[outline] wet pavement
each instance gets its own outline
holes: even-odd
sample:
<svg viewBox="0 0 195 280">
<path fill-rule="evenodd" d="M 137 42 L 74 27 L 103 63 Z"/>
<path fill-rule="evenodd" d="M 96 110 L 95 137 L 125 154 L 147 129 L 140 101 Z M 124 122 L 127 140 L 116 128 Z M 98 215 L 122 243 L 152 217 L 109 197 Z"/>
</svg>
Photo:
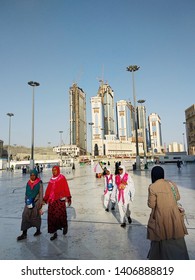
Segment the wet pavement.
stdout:
<svg viewBox="0 0 195 280">
<path fill-rule="evenodd" d="M 133 222 L 124 229 L 120 227 L 118 211 L 105 212 L 102 200 L 104 179 L 95 177 L 92 165 L 82 166 L 76 165 L 76 169 L 72 171 L 71 169 L 61 168 L 61 172 L 67 177 L 72 195 L 72 205 L 68 209 L 68 221 L 69 229 L 67 235 L 63 236 L 61 231 L 58 231 L 58 237 L 55 241 L 50 241 L 50 234 L 47 233 L 47 212 L 42 217 L 42 234 L 37 237 L 33 236 L 35 229 L 28 229 L 28 238 L 17 243 L 16 238 L 21 233 L 20 229 L 21 217 L 24 205 L 24 195 L 26 182 L 29 178 L 29 174 L 22 174 L 21 170 L 12 172 L 4 171 L 0 171 L 0 249 L 0 259 L 3 260 L 114 260 L 146 260 L 150 244 L 146 237 L 146 227 L 150 211 L 147 205 L 147 193 L 150 182 L 150 173 L 152 166 L 147 170 L 135 171 L 129 170 L 135 183 L 136 191 L 135 197 L 132 207 L 132 215 Z M 195 260 L 195 182 L 195 164 L 183 165 L 180 172 L 174 164 L 163 165 L 166 177 L 176 182 L 179 188 L 181 198 L 181 202 L 185 209 L 187 219 L 186 224 L 189 234 L 185 238 L 191 260 Z M 41 175 L 45 189 L 48 181 L 51 176 L 51 169 L 44 169 Z M 114 165 L 111 164 L 111 169 L 114 170 Z"/>
</svg>

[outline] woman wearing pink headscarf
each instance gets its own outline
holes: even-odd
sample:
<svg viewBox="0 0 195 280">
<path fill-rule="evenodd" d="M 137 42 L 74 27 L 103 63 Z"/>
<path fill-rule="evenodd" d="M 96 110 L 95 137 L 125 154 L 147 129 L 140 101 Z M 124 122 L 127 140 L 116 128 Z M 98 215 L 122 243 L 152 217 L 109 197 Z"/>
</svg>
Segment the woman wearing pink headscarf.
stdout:
<svg viewBox="0 0 195 280">
<path fill-rule="evenodd" d="M 44 202 L 48 204 L 48 233 L 52 234 L 50 240 L 53 240 L 57 238 L 57 230 L 62 229 L 63 229 L 63 234 L 65 235 L 66 234 L 68 230 L 66 204 L 69 206 L 71 205 L 71 196 L 68 184 L 66 179 L 65 176 L 60 173 L 60 169 L 59 166 L 53 166 L 52 171 L 53 176 L 51 178 L 46 189 L 44 199 L 43 197 Z"/>
<path fill-rule="evenodd" d="M 131 213 L 130 208 L 130 202 L 133 202 L 135 191 L 134 183 L 130 175 L 125 170 L 125 166 L 121 165 L 118 168 L 119 175 L 118 173 L 115 177 L 115 182 L 114 187 L 111 198 L 112 202 L 116 202 L 118 205 L 119 212 L 120 216 L 121 227 L 125 228 L 126 226 L 126 221 L 127 219 L 130 224 L 132 220 L 130 216 Z"/>
</svg>

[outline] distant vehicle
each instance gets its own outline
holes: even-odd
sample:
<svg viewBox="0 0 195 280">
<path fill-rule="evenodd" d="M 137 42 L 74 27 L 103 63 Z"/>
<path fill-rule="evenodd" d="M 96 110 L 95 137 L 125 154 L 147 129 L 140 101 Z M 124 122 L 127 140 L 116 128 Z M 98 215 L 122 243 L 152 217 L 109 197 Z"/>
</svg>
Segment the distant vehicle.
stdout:
<svg viewBox="0 0 195 280">
<path fill-rule="evenodd" d="M 81 159 L 80 157 L 79 163 L 82 163 L 80 164 L 85 163 L 90 163 L 92 161 L 90 159 L 86 157 L 82 157 Z"/>
</svg>

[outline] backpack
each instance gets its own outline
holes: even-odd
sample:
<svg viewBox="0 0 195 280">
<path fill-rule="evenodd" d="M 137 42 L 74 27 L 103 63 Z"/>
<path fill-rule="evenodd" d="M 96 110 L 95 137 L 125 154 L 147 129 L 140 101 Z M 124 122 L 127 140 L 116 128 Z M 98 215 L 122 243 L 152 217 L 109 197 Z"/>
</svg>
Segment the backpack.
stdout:
<svg viewBox="0 0 195 280">
<path fill-rule="evenodd" d="M 106 175 L 107 183 L 107 187 L 108 191 L 112 191 L 113 189 L 113 184 L 108 182 L 108 177 Z M 112 173 L 111 176 L 110 180 L 112 180 Z"/>
</svg>

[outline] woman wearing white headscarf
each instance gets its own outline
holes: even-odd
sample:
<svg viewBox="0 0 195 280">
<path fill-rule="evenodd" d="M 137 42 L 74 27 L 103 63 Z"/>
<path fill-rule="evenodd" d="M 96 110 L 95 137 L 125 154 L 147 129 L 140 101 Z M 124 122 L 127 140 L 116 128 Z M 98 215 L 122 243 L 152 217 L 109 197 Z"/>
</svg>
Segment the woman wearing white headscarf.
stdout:
<svg viewBox="0 0 195 280">
<path fill-rule="evenodd" d="M 121 227 L 125 228 L 126 226 L 126 221 L 127 219 L 130 224 L 132 220 L 130 216 L 131 213 L 130 208 L 130 202 L 133 202 L 135 192 L 135 188 L 134 183 L 131 177 L 125 170 L 125 166 L 121 165 L 118 168 L 119 173 L 115 177 L 115 182 L 113 191 L 111 196 L 112 202 L 117 202 L 120 216 Z"/>
<path fill-rule="evenodd" d="M 112 192 L 113 191 L 114 183 L 114 175 L 112 174 L 111 173 L 110 169 L 106 169 L 106 175 L 104 177 L 104 203 L 105 211 L 109 212 L 110 205 Z M 111 205 L 111 210 L 114 210 L 114 205 Z"/>
</svg>

